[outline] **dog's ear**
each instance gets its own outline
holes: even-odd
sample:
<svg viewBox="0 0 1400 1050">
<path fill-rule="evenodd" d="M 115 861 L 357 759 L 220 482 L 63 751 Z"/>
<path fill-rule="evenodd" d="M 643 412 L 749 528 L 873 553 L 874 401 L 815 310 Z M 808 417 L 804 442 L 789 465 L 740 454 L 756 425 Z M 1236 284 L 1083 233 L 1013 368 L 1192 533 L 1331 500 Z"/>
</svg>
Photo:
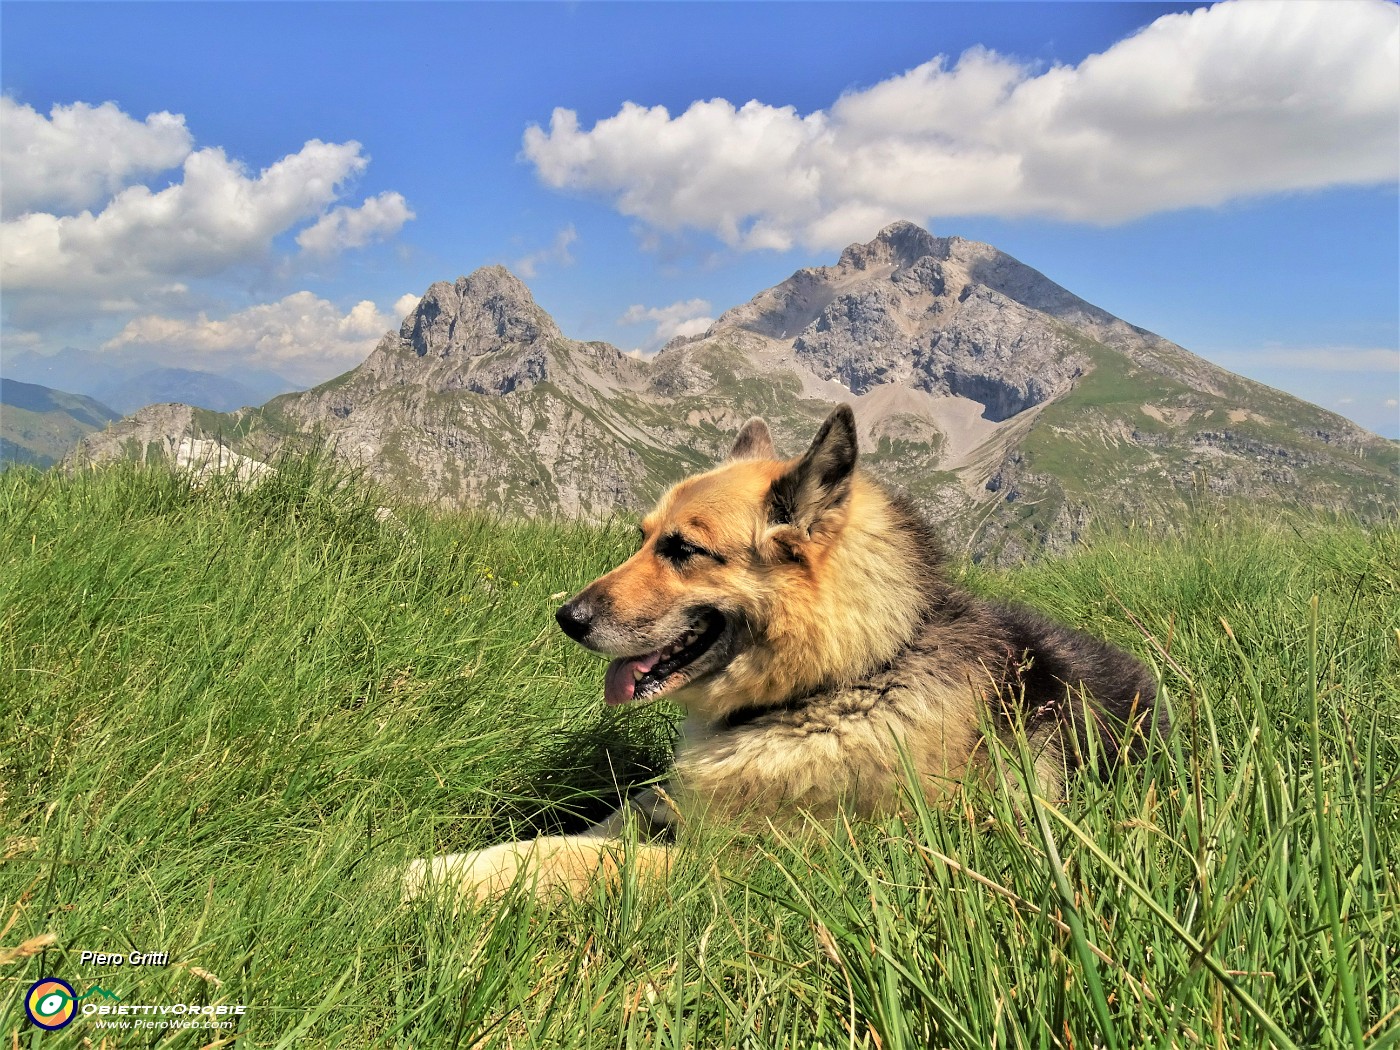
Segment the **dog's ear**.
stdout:
<svg viewBox="0 0 1400 1050">
<path fill-rule="evenodd" d="M 791 526 L 810 536 L 817 531 L 834 531 L 845 518 L 840 512 L 849 497 L 857 454 L 857 437 L 854 416 L 849 406 L 843 404 L 831 413 L 818 432 L 811 446 L 798 462 L 772 483 L 768 498 L 768 520 L 772 526 Z"/>
<path fill-rule="evenodd" d="M 777 457 L 769 429 L 762 418 L 756 416 L 749 419 L 738 434 L 728 457 L 728 461 L 747 460 L 773 459 Z"/>
</svg>

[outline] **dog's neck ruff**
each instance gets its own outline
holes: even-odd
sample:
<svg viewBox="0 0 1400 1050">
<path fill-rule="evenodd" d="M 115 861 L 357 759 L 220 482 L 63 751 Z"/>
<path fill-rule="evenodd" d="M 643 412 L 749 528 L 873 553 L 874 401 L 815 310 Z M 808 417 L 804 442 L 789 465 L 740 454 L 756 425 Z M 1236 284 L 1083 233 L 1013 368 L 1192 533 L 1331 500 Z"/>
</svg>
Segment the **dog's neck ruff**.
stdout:
<svg viewBox="0 0 1400 1050">
<path fill-rule="evenodd" d="M 716 724 L 717 728 L 725 730 L 734 730 L 747 726 L 768 715 L 793 713 L 807 707 L 827 689 L 819 687 L 776 704 L 760 705 L 748 705 L 734 709 L 721 717 Z"/>
<path fill-rule="evenodd" d="M 734 709 L 719 717 L 712 725 L 718 730 L 732 730 L 745 727 L 768 715 L 790 714 L 802 710 L 843 687 L 840 683 L 827 680 L 778 703 L 745 705 Z M 891 658 L 860 676 L 859 681 L 867 681 L 873 677 L 887 673 L 896 664 L 899 657 L 912 649 L 934 615 L 933 608 L 925 608 L 919 617 L 916 631 L 900 645 L 899 649 Z"/>
</svg>

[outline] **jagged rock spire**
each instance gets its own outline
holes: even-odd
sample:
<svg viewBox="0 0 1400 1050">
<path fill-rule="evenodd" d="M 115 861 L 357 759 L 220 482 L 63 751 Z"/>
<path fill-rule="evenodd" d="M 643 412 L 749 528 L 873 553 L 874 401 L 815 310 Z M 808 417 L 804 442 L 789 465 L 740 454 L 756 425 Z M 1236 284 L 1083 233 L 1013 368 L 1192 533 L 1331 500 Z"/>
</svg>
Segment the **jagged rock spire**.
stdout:
<svg viewBox="0 0 1400 1050">
<path fill-rule="evenodd" d="M 472 357 L 509 347 L 535 343 L 562 334 L 553 319 L 536 304 L 528 288 L 505 267 L 497 265 L 481 268 L 453 283 L 437 282 L 429 288 L 416 308 L 403 322 L 400 334 L 419 356 Z"/>
<path fill-rule="evenodd" d="M 852 244 L 845 249 L 837 265 L 862 269 L 875 265 L 893 263 L 901 269 L 911 266 L 920 259 L 930 256 L 946 258 L 946 243 L 912 222 L 901 220 L 884 227 L 871 242 Z"/>
</svg>

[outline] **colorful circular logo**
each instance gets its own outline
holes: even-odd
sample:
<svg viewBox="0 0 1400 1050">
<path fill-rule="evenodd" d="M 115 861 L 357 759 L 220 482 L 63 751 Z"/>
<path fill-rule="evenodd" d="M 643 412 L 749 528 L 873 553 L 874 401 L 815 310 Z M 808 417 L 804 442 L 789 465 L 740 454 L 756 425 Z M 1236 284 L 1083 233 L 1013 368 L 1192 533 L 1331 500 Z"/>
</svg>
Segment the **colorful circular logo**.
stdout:
<svg viewBox="0 0 1400 1050">
<path fill-rule="evenodd" d="M 43 978 L 31 986 L 26 996 L 25 1006 L 29 1019 L 41 1029 L 53 1031 L 67 1026 L 76 1016 L 76 993 L 72 986 L 63 980 L 54 978 Z"/>
</svg>

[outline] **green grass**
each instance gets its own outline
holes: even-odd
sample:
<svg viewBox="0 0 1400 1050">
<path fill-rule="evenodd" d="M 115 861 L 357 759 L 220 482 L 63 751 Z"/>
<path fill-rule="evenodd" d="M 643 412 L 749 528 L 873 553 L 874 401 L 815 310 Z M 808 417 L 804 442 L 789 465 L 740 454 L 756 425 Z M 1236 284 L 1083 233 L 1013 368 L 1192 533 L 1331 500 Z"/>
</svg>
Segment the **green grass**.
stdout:
<svg viewBox="0 0 1400 1050">
<path fill-rule="evenodd" d="M 194 491 L 171 475 L 124 466 L 72 477 L 12 468 L 0 483 L 0 1046 L 208 1046 L 279 1047 L 1076 1047 L 1393 1046 L 1400 1042 L 1400 534 L 1339 523 L 1273 524 L 1228 520 L 1099 536 L 1072 557 L 1004 574 L 966 570 L 970 587 L 1030 603 L 1135 650 L 1158 669 L 1179 727 L 1168 748 L 1110 784 L 1082 778 L 1062 803 L 1013 807 L 1018 791 L 969 791 L 960 805 L 897 822 L 744 837 L 714 827 L 688 832 L 673 879 L 549 906 L 520 898 L 460 912 L 400 906 L 394 878 L 408 858 L 578 825 L 663 768 L 675 713 L 660 706 L 607 712 L 600 703 L 601 663 L 565 641 L 551 621 L 556 601 L 629 553 L 632 530 L 400 513 L 404 527 L 376 521 L 374 495 L 312 463 L 286 463 L 275 480 L 252 492 Z M 128 1003 L 246 1004 L 237 1032 L 99 1031 L 88 1018 L 48 1035 L 24 1020 L 22 994 L 42 975 L 109 989 Z M 167 968 L 80 966 L 80 951 L 169 951 Z M 998 753 L 999 774 L 1014 786 L 1023 755 Z"/>
</svg>

